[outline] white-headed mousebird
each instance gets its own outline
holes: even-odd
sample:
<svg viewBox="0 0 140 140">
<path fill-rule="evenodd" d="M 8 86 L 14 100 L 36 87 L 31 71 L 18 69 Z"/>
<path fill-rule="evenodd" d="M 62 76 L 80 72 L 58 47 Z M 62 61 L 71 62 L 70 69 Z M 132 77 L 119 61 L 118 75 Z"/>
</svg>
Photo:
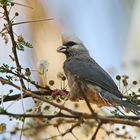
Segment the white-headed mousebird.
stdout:
<svg viewBox="0 0 140 140">
<path fill-rule="evenodd" d="M 121 106 L 129 109 L 133 112 L 139 114 L 140 108 L 140 106 L 136 105 L 128 100 L 123 98 L 122 94 L 111 77 L 102 67 L 97 64 L 93 58 L 91 58 L 89 52 L 81 41 L 81 40 L 74 36 L 63 36 L 63 45 L 58 48 L 57 51 L 58 52 L 64 53 L 66 55 L 66 59 L 63 66 L 65 74 L 67 78 L 69 87 L 70 87 L 70 100 L 75 101 L 82 97 L 82 95 L 79 87 L 75 78 L 76 75 L 79 78 L 86 88 L 86 90 L 84 91 L 87 98 L 90 103 L 94 103 L 100 107 L 107 106 Z"/>
</svg>

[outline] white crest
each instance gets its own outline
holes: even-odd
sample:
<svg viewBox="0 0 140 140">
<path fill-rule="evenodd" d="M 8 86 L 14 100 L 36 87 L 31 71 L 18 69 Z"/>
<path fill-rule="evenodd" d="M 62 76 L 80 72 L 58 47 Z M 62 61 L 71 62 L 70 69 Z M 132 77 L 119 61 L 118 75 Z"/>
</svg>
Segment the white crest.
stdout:
<svg viewBox="0 0 140 140">
<path fill-rule="evenodd" d="M 75 34 L 69 33 L 62 33 L 62 41 L 63 43 L 71 41 L 75 42 L 79 44 L 82 44 L 82 42 Z"/>
</svg>

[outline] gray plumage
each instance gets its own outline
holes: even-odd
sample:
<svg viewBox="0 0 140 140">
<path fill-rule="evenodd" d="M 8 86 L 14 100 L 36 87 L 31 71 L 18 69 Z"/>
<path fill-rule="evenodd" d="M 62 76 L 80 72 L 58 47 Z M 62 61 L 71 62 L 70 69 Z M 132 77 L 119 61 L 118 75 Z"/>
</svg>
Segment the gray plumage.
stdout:
<svg viewBox="0 0 140 140">
<path fill-rule="evenodd" d="M 71 90 L 71 100 L 77 100 L 82 97 L 76 82 L 75 81 L 75 76 L 78 76 L 79 78 L 87 88 L 87 92 L 86 95 L 90 102 L 96 103 L 99 106 L 103 106 L 118 105 L 126 107 L 134 111 L 140 111 L 140 107 L 133 104 L 126 100 L 123 100 L 123 96 L 114 82 L 108 73 L 95 62 L 90 56 L 88 51 L 80 40 L 74 37 L 75 38 L 68 38 L 64 39 L 63 44 L 63 46 L 59 47 L 57 51 L 60 52 L 64 53 L 66 55 L 66 59 L 63 66 L 64 70 L 65 73 L 68 80 L 68 83 Z"/>
</svg>

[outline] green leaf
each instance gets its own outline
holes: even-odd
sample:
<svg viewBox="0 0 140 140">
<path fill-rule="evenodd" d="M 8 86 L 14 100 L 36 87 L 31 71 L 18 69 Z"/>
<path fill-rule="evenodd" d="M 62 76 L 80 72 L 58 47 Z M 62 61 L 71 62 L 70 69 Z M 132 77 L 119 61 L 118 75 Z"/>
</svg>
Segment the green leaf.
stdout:
<svg viewBox="0 0 140 140">
<path fill-rule="evenodd" d="M 7 80 L 12 81 L 13 79 L 13 77 L 9 75 L 6 75 Z"/>
<path fill-rule="evenodd" d="M 8 56 L 10 57 L 12 61 L 15 61 L 15 58 L 11 55 Z"/>
<path fill-rule="evenodd" d="M 26 47 L 29 48 L 33 48 L 32 44 L 23 40 L 22 42 L 17 42 L 16 47 L 18 50 L 23 51 L 24 51 L 25 46 Z"/>
<path fill-rule="evenodd" d="M 45 110 L 49 110 L 50 108 L 51 107 L 47 105 L 42 109 Z"/>
<path fill-rule="evenodd" d="M 34 110 L 32 109 L 27 109 L 26 112 L 32 112 Z"/>
<path fill-rule="evenodd" d="M 16 48 L 21 51 L 24 51 L 24 46 L 21 44 L 16 44 Z"/>
<path fill-rule="evenodd" d="M 25 47 L 32 48 L 33 48 L 32 44 L 28 42 L 24 41 L 22 43 Z"/>
<path fill-rule="evenodd" d="M 0 113 L 5 113 L 6 112 L 3 107 L 0 107 Z"/>
<path fill-rule="evenodd" d="M 7 45 L 9 40 L 7 35 L 5 35 L 4 38 L 5 45 Z"/>
<path fill-rule="evenodd" d="M 0 0 L 0 4 L 5 5 L 5 6 L 8 5 L 9 0 Z"/>
</svg>

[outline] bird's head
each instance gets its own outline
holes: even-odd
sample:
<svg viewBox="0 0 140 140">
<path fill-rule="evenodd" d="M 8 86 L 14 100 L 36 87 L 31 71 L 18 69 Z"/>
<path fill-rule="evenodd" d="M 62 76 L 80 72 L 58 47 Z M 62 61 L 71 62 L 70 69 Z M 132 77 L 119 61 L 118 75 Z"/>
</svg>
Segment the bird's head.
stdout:
<svg viewBox="0 0 140 140">
<path fill-rule="evenodd" d="M 89 54 L 87 50 L 83 44 L 81 40 L 74 35 L 69 35 L 66 34 L 62 35 L 62 44 L 63 42 L 62 46 L 61 46 L 57 48 L 57 52 L 63 53 L 65 54 L 67 58 L 72 56 L 84 54 L 87 55 Z"/>
</svg>

